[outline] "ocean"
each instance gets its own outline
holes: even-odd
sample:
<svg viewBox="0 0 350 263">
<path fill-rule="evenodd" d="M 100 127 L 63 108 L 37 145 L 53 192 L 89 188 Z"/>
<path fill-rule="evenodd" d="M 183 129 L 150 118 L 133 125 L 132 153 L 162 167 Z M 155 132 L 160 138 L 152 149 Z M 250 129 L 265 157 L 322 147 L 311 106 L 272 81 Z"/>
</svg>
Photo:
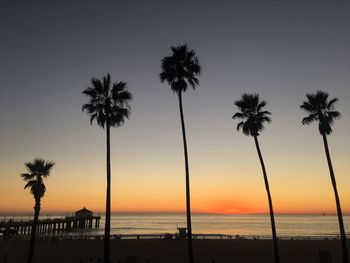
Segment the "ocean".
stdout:
<svg viewBox="0 0 350 263">
<path fill-rule="evenodd" d="M 271 237 L 270 219 L 268 215 L 234 215 L 200 214 L 192 214 L 192 226 L 194 234 L 219 234 L 249 236 L 258 236 L 261 238 L 267 238 Z M 186 227 L 186 219 L 185 214 L 160 214 L 145 213 L 141 214 L 112 214 L 111 221 L 111 235 L 126 234 L 153 234 L 176 233 L 178 227 Z M 339 234 L 339 229 L 337 216 L 333 215 L 275 215 L 277 235 L 281 237 L 331 237 L 335 237 Z M 104 217 L 102 216 L 99 229 L 75 230 L 69 233 L 69 235 L 99 235 L 104 233 Z M 7 217 L 0 218 L 0 221 L 12 219 L 17 220 L 27 220 L 32 217 L 26 216 Z M 350 229 L 350 215 L 343 216 L 346 232 L 349 233 Z M 64 216 L 44 215 L 40 219 L 62 217 Z"/>
</svg>

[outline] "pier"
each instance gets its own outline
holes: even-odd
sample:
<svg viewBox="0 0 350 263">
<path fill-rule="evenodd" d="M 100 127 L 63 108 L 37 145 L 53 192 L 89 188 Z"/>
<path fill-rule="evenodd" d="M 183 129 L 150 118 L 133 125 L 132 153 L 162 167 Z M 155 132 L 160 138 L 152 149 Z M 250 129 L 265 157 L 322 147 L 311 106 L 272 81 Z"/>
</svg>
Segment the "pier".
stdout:
<svg viewBox="0 0 350 263">
<path fill-rule="evenodd" d="M 99 228 L 101 216 L 94 216 L 92 212 L 88 210 L 84 207 L 84 208 L 76 212 L 74 216 L 67 217 L 63 218 L 47 219 L 39 220 L 37 226 L 37 235 L 50 234 L 58 234 L 63 233 L 67 231 L 71 231 L 75 229 L 93 228 Z M 3 233 L 3 235 L 15 235 L 13 234 L 22 235 L 27 235 L 31 234 L 31 230 L 33 226 L 33 220 L 27 221 L 20 221 L 10 220 L 6 222 L 0 222 L 0 233 Z"/>
</svg>

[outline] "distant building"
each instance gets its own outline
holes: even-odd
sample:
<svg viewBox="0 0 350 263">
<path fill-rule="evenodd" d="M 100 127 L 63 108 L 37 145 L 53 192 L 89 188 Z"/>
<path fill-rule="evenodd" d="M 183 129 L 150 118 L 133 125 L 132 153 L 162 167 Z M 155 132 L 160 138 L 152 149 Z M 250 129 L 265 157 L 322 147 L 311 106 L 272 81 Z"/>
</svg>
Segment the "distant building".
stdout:
<svg viewBox="0 0 350 263">
<path fill-rule="evenodd" d="M 89 210 L 84 207 L 83 208 L 75 212 L 75 217 L 78 218 L 86 218 L 93 217 L 93 212 Z"/>
</svg>

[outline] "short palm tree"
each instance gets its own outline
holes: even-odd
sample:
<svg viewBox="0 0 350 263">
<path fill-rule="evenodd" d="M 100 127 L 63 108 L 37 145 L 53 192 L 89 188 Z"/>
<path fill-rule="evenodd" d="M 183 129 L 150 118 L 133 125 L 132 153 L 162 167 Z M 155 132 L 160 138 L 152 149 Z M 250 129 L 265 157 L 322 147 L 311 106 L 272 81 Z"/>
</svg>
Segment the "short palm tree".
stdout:
<svg viewBox="0 0 350 263">
<path fill-rule="evenodd" d="M 259 144 L 258 139 L 260 132 L 264 130 L 264 123 L 267 122 L 267 123 L 271 122 L 271 118 L 269 116 L 271 113 L 262 109 L 266 106 L 266 101 L 260 101 L 260 98 L 258 94 L 243 94 L 241 100 L 237 100 L 234 104 L 238 107 L 239 111 L 233 115 L 232 119 L 242 119 L 237 125 L 237 130 L 243 129 L 241 130 L 245 135 L 250 136 L 254 138 L 255 143 L 262 169 L 264 181 L 268 199 L 269 208 L 271 224 L 273 241 L 274 253 L 274 262 L 277 263 L 279 262 L 279 256 L 277 239 L 275 223 L 273 207 L 272 199 L 266 170 Z"/>
<path fill-rule="evenodd" d="M 178 95 L 181 122 L 183 141 L 185 164 L 186 188 L 186 208 L 187 222 L 188 244 L 188 259 L 190 263 L 193 263 L 192 234 L 191 218 L 190 195 L 189 168 L 185 124 L 184 119 L 182 101 L 182 93 L 186 91 L 189 85 L 194 89 L 199 83 L 197 76 L 200 74 L 201 70 L 198 59 L 194 51 L 188 49 L 187 45 L 183 45 L 175 47 L 171 47 L 172 54 L 163 58 L 161 62 L 161 67 L 162 71 L 160 74 L 160 79 L 162 83 L 165 81 L 169 84 L 172 91 Z"/>
<path fill-rule="evenodd" d="M 106 129 L 106 156 L 107 160 L 106 164 L 107 176 L 106 205 L 105 220 L 104 256 L 104 263 L 110 263 L 110 232 L 111 194 L 111 175 L 110 152 L 110 127 L 121 126 L 130 115 L 130 107 L 129 102 L 132 98 L 132 94 L 127 89 L 127 84 L 124 82 L 117 82 L 112 84 L 110 74 L 108 74 L 101 80 L 94 77 L 91 81 L 92 85 L 83 91 L 83 94 L 87 95 L 90 99 L 88 103 L 82 106 L 82 110 L 87 112 L 90 117 L 90 123 L 92 124 L 95 119 L 99 127 Z"/>
<path fill-rule="evenodd" d="M 41 206 L 41 198 L 44 196 L 46 189 L 43 179 L 48 177 L 53 169 L 54 163 L 50 161 L 46 161 L 42 159 L 34 159 L 33 162 L 29 162 L 25 163 L 25 168 L 26 166 L 27 173 L 22 173 L 21 175 L 22 179 L 26 182 L 25 189 L 29 188 L 35 200 L 34 213 L 34 218 L 32 227 L 31 232 L 31 236 L 28 255 L 27 259 L 27 263 L 32 263 L 33 259 L 35 244 L 38 220 Z"/>
<path fill-rule="evenodd" d="M 307 125 L 313 122 L 318 122 L 319 131 L 323 139 L 324 146 L 328 165 L 332 184 L 334 192 L 338 217 L 342 245 L 343 263 L 348 263 L 348 256 L 347 249 L 346 238 L 341 208 L 340 201 L 337 189 L 335 176 L 330 155 L 327 139 L 327 135 L 329 135 L 333 132 L 331 127 L 334 123 L 334 119 L 337 119 L 341 117 L 341 115 L 338 111 L 334 111 L 334 105 L 338 100 L 336 97 L 328 101 L 329 96 L 326 92 L 318 91 L 313 94 L 306 94 L 307 100 L 308 101 L 304 101 L 300 107 L 304 110 L 309 114 L 307 117 L 303 118 L 302 123 Z"/>
</svg>

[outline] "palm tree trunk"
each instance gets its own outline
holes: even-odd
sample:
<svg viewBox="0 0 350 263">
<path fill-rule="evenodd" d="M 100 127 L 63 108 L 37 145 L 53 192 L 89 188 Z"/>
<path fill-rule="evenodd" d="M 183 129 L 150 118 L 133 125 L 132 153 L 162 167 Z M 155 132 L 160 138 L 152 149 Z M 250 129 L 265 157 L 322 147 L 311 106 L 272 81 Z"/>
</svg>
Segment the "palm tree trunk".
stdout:
<svg viewBox="0 0 350 263">
<path fill-rule="evenodd" d="M 110 154 L 110 125 L 108 119 L 106 122 L 106 153 L 106 158 L 107 180 L 106 201 L 105 223 L 104 253 L 104 263 L 110 263 L 110 213 L 111 207 L 110 209 L 111 189 L 111 175 Z"/>
<path fill-rule="evenodd" d="M 191 216 L 190 199 L 190 191 L 189 172 L 188 153 L 187 148 L 187 144 L 185 126 L 183 111 L 182 100 L 182 92 L 180 91 L 178 92 L 179 104 L 180 114 L 182 131 L 183 139 L 184 152 L 185 164 L 186 186 L 186 207 L 187 223 L 188 245 L 188 261 L 189 263 L 193 263 L 194 261 L 193 257 L 192 238 Z"/>
<path fill-rule="evenodd" d="M 341 237 L 342 249 L 342 262 L 344 263 L 348 263 L 348 257 L 346 239 L 345 229 L 344 227 L 342 214 L 341 207 L 336 184 L 336 181 L 333 169 L 329 150 L 328 145 L 326 134 L 322 134 L 325 150 L 327 160 L 331 179 L 335 197 L 337 210 L 338 219 Z"/>
<path fill-rule="evenodd" d="M 274 261 L 275 263 L 279 263 L 279 255 L 277 238 L 276 231 L 274 215 L 271 193 L 270 194 L 269 184 L 263 158 L 261 153 L 259 144 L 257 136 L 255 134 L 254 139 L 255 143 L 258 154 L 262 169 L 263 173 L 264 181 L 268 199 L 270 216 L 272 232 L 273 241 L 274 253 Z"/>
<path fill-rule="evenodd" d="M 36 236 L 38 220 L 40 211 L 40 198 L 36 198 L 35 200 L 34 215 L 34 219 L 31 232 L 31 237 L 30 242 L 28 255 L 27 259 L 27 263 L 32 263 L 33 261 L 34 252 Z"/>
</svg>

